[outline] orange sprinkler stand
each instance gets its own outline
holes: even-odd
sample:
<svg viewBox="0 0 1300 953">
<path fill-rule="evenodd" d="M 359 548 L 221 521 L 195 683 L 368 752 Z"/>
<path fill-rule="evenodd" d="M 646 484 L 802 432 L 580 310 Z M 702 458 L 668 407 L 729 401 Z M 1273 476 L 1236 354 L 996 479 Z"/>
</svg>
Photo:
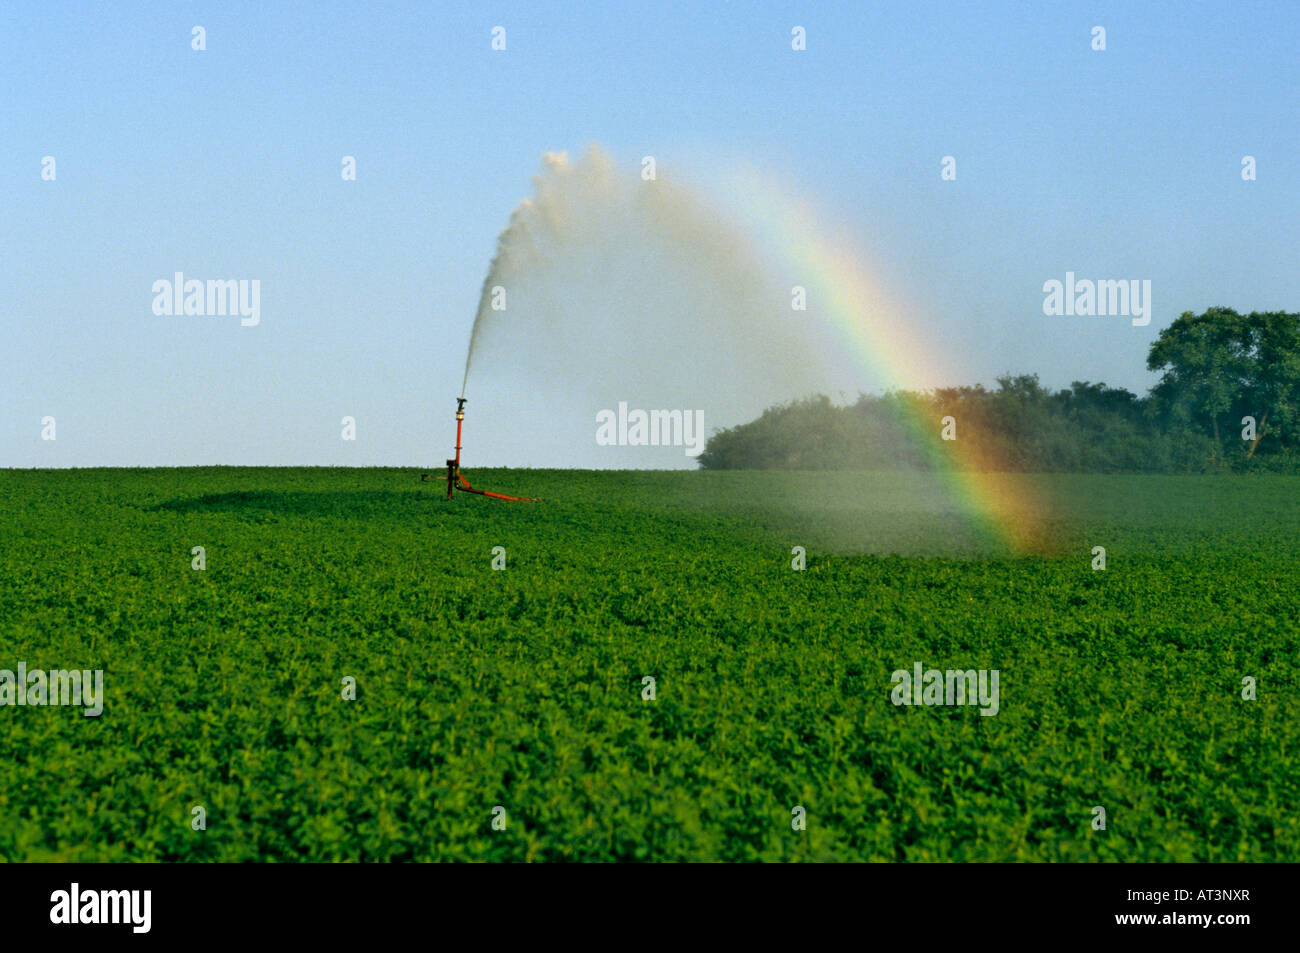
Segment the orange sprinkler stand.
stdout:
<svg viewBox="0 0 1300 953">
<path fill-rule="evenodd" d="M 460 471 L 460 456 L 462 448 L 462 432 L 464 416 L 464 406 L 467 399 L 462 396 L 456 399 L 458 404 L 456 414 L 457 425 L 455 457 L 446 461 L 447 471 L 447 498 L 452 499 L 456 489 L 463 491 L 497 499 L 524 502 L 542 502 L 536 498 L 512 496 L 474 488 Z M 423 476 L 427 480 L 427 474 Z"/>
</svg>

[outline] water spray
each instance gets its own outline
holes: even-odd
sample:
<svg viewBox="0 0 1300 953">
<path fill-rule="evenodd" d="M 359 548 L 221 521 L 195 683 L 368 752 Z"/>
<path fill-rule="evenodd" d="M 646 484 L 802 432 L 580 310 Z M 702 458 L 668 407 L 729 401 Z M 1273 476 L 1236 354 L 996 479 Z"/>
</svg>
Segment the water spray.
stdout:
<svg viewBox="0 0 1300 953">
<path fill-rule="evenodd" d="M 458 405 L 455 458 L 447 461 L 447 497 L 460 490 L 503 499 L 521 499 L 475 489 L 460 471 L 467 378 L 495 346 L 508 345 L 516 358 L 511 377 L 521 386 L 541 366 L 548 377 L 576 379 L 589 373 L 595 345 L 609 336 L 608 315 L 615 306 L 620 316 L 615 353 L 624 392 L 698 392 L 701 380 L 710 381 L 717 415 L 739 417 L 760 407 L 757 395 L 768 395 L 775 379 L 793 394 L 821 389 L 814 347 L 770 303 L 781 293 L 746 229 L 722 213 L 719 205 L 670 180 L 646 181 L 637 172 L 623 172 L 599 147 L 591 147 L 575 162 L 562 153 L 545 153 L 531 197 L 522 200 L 511 213 L 482 282 L 470 332 Z M 744 361 L 718 359 L 743 340 Z M 507 313 L 501 293 L 511 288 L 513 310 Z M 443 474 L 427 474 L 426 479 L 441 480 Z"/>
<path fill-rule="evenodd" d="M 457 398 L 455 458 L 446 460 L 447 499 L 453 499 L 455 489 L 497 499 L 525 502 L 542 502 L 536 498 L 511 496 L 481 489 L 474 488 L 460 471 L 460 458 L 462 447 L 462 432 L 464 417 L 464 409 L 467 399 L 463 396 Z M 422 480 L 428 480 L 431 475 L 423 473 Z"/>
</svg>

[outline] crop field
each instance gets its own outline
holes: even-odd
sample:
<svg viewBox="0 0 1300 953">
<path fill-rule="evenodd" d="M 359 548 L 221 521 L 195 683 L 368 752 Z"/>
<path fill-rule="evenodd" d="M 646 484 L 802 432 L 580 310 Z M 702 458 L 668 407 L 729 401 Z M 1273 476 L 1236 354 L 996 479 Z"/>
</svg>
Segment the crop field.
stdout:
<svg viewBox="0 0 1300 953">
<path fill-rule="evenodd" d="M 1055 476 L 1029 478 L 1052 502 L 1052 554 L 1020 556 L 978 539 L 936 486 L 911 473 L 468 471 L 477 486 L 547 498 L 535 506 L 457 495 L 407 469 L 0 470 L 0 669 L 103 669 L 103 712 L 95 718 L 72 706 L 0 706 L 0 857 L 10 860 L 492 860 L 1251 861 L 1300 859 L 1300 477 Z M 894 704 L 891 673 L 922 668 L 999 671 L 997 708 Z M 806 570 L 792 569 L 793 547 L 806 549 Z M 1106 569 L 1093 569 L 1093 547 L 1106 547 Z"/>
</svg>

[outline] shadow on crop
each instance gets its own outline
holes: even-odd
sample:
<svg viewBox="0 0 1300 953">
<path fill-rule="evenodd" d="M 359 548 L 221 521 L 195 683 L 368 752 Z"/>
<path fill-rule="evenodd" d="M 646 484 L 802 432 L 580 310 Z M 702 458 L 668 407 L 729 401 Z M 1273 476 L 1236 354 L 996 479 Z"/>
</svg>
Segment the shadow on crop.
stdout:
<svg viewBox="0 0 1300 953">
<path fill-rule="evenodd" d="M 191 514 L 210 513 L 232 513 L 256 517 L 268 515 L 353 517 L 392 516 L 424 510 L 441 499 L 436 492 L 356 491 L 329 491 L 256 490 L 205 494 L 201 496 L 169 500 L 150 507 L 151 511 Z"/>
</svg>

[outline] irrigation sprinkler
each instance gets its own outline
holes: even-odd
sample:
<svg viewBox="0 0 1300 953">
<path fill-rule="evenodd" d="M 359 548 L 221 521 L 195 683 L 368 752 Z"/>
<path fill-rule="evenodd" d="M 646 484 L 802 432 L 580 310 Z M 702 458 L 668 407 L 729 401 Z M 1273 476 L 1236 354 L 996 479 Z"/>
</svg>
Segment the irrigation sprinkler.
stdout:
<svg viewBox="0 0 1300 953">
<path fill-rule="evenodd" d="M 511 496 L 481 489 L 474 488 L 460 471 L 460 458 L 462 447 L 462 432 L 464 417 L 464 406 L 468 399 L 461 397 L 457 398 L 455 457 L 446 461 L 447 499 L 453 499 L 455 489 L 497 499 L 524 502 L 542 502 L 536 498 Z M 430 480 L 430 474 L 422 474 L 422 481 Z"/>
</svg>

